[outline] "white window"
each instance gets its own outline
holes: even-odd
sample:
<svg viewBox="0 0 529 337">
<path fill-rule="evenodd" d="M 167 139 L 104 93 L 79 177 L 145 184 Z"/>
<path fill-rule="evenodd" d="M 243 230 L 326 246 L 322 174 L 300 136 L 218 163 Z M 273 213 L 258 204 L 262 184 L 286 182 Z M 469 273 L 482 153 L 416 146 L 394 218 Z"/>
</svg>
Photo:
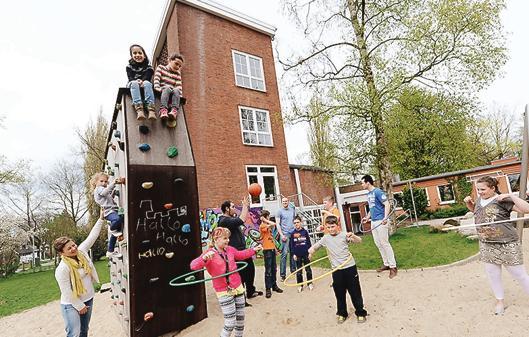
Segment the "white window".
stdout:
<svg viewBox="0 0 529 337">
<path fill-rule="evenodd" d="M 264 207 L 267 202 L 271 202 L 274 204 L 278 204 L 277 200 L 279 193 L 279 189 L 277 175 L 277 171 L 275 166 L 255 166 L 246 166 L 247 184 L 258 183 L 262 188 L 261 194 L 258 196 L 252 196 L 251 207 Z M 272 212 L 269 206 L 268 209 Z"/>
<path fill-rule="evenodd" d="M 452 186 L 449 184 L 445 185 L 443 185 L 437 186 L 437 188 L 439 196 L 440 204 L 448 204 L 455 203 L 455 198 Z"/>
<path fill-rule="evenodd" d="M 267 146 L 273 146 L 269 114 L 269 111 L 246 107 L 239 107 L 242 136 L 243 143 L 248 145 Z"/>
<path fill-rule="evenodd" d="M 232 51 L 236 85 L 247 88 L 262 91 L 266 91 L 263 67 L 261 58 L 238 51 Z"/>
</svg>

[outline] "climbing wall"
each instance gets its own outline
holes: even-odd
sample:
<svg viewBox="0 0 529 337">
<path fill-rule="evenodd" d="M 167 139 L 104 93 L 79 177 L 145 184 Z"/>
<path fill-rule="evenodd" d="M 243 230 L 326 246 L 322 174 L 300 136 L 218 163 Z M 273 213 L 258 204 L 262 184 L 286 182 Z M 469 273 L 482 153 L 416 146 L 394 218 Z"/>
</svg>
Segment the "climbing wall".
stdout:
<svg viewBox="0 0 529 337">
<path fill-rule="evenodd" d="M 117 188 L 119 196 L 115 198 L 125 214 L 124 240 L 118 242 L 117 251 L 110 260 L 113 307 L 129 336 L 160 336 L 177 332 L 207 317 L 204 284 L 174 288 L 168 284 L 170 280 L 189 271 L 189 262 L 201 253 L 200 229 L 196 172 L 193 156 L 185 121 L 184 108 L 180 109 L 176 126 L 172 129 L 160 121 L 137 121 L 128 89 L 120 89 L 112 124 L 109 149 L 107 153 L 107 170 L 113 171 L 115 177 L 126 177 L 126 185 Z"/>
</svg>

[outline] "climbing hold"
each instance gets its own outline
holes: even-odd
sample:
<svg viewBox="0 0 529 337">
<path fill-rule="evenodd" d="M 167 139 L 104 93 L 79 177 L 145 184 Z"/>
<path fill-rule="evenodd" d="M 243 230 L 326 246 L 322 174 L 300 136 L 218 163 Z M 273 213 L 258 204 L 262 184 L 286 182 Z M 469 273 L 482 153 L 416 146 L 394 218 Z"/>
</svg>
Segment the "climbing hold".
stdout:
<svg viewBox="0 0 529 337">
<path fill-rule="evenodd" d="M 190 224 L 184 224 L 182 227 L 182 231 L 183 233 L 187 233 L 191 232 L 191 229 Z"/>
<path fill-rule="evenodd" d="M 139 125 L 139 131 L 140 133 L 145 135 L 149 133 L 150 130 L 149 130 L 148 126 L 144 125 Z"/>
<path fill-rule="evenodd" d="M 124 208 L 123 207 L 119 207 L 118 211 L 118 215 L 123 215 L 124 213 Z"/>
<path fill-rule="evenodd" d="M 149 312 L 145 313 L 144 317 L 144 321 L 148 321 L 154 317 L 154 316 L 153 312 Z"/>
<path fill-rule="evenodd" d="M 113 130 L 117 129 L 117 122 L 115 121 L 114 120 L 111 124 L 111 129 Z"/>
<path fill-rule="evenodd" d="M 150 284 L 151 282 L 151 284 L 156 282 L 160 279 L 157 277 L 153 278 L 152 277 L 149 281 Z"/>
<path fill-rule="evenodd" d="M 194 311 L 194 306 L 192 305 L 190 305 L 186 307 L 186 312 L 190 313 Z"/>
<path fill-rule="evenodd" d="M 125 146 L 124 142 L 120 141 L 119 140 L 118 144 L 121 151 L 124 151 L 125 147 Z"/>
<path fill-rule="evenodd" d="M 120 103 L 118 103 L 115 105 L 115 109 L 119 111 L 121 110 L 122 106 Z"/>
<path fill-rule="evenodd" d="M 118 303 L 121 305 L 124 305 L 124 301 L 122 300 L 121 299 Z"/>
<path fill-rule="evenodd" d="M 108 147 L 115 151 L 116 150 L 116 146 L 111 142 L 109 142 L 108 145 Z"/>
<path fill-rule="evenodd" d="M 124 279 L 128 279 L 128 274 L 122 274 L 122 275 Z"/>
<path fill-rule="evenodd" d="M 121 291 L 124 293 L 126 293 L 126 288 L 121 288 Z"/>
<path fill-rule="evenodd" d="M 167 120 L 166 123 L 167 127 L 172 128 L 176 127 L 177 123 L 177 121 L 175 120 Z"/>
<path fill-rule="evenodd" d="M 119 163 L 115 163 L 114 166 L 118 168 L 119 168 Z"/>
<path fill-rule="evenodd" d="M 183 280 L 186 282 L 190 282 L 195 280 L 195 276 L 193 275 L 187 277 Z"/>
<path fill-rule="evenodd" d="M 149 189 L 153 187 L 154 183 L 152 182 L 146 182 L 142 183 L 142 188 L 147 189 Z"/>
<path fill-rule="evenodd" d="M 114 295 L 111 295 L 111 299 L 114 299 Z"/>
<path fill-rule="evenodd" d="M 144 240 L 140 243 L 145 244 L 149 244 L 150 242 L 150 240 Z"/>
<path fill-rule="evenodd" d="M 121 132 L 119 130 L 115 130 L 114 133 L 114 137 L 119 138 L 121 138 Z"/>
<path fill-rule="evenodd" d="M 165 256 L 170 259 L 174 256 L 174 252 L 168 252 L 170 253 L 166 253 Z"/>
<path fill-rule="evenodd" d="M 174 183 L 179 183 L 185 181 L 181 178 L 175 178 L 174 181 Z"/>
<path fill-rule="evenodd" d="M 167 152 L 167 156 L 171 158 L 172 158 L 178 155 L 178 151 L 176 147 L 172 146 L 168 148 Z"/>
<path fill-rule="evenodd" d="M 141 150 L 143 152 L 149 151 L 150 149 L 150 145 L 146 143 L 142 143 L 144 144 L 139 144 L 138 146 L 139 150 Z"/>
<path fill-rule="evenodd" d="M 119 197 L 120 195 L 119 191 L 118 190 L 114 190 L 113 193 L 113 195 Z"/>
<path fill-rule="evenodd" d="M 168 204 L 164 204 L 164 208 L 168 210 L 173 208 L 173 204 L 171 203 L 166 203 Z"/>
</svg>

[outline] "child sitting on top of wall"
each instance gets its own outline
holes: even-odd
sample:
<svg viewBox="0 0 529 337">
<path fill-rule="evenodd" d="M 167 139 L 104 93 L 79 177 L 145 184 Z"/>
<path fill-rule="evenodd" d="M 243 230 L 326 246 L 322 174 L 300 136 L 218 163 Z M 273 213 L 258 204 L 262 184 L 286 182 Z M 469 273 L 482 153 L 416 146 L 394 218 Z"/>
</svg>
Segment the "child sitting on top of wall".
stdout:
<svg viewBox="0 0 529 337">
<path fill-rule="evenodd" d="M 156 91 L 161 93 L 161 103 L 159 113 L 161 119 L 164 120 L 168 119 L 172 120 L 176 120 L 180 103 L 180 99 L 182 95 L 182 86 L 181 71 L 184 61 L 183 57 L 180 54 L 174 53 L 169 56 L 169 63 L 166 65 L 158 65 L 155 72 L 154 79 L 154 88 Z M 169 101 L 171 101 L 170 110 L 168 110 L 169 106 Z"/>
<path fill-rule="evenodd" d="M 127 85 L 130 89 L 134 108 L 137 114 L 137 120 L 144 120 L 146 117 L 144 111 L 144 104 L 141 97 L 140 88 L 143 87 L 145 96 L 145 102 L 148 112 L 148 118 L 151 120 L 156 120 L 153 87 L 152 82 L 153 70 L 146 55 L 144 50 L 140 45 L 134 44 L 129 49 L 131 58 L 128 65 L 126 67 L 127 76 L 129 81 Z"/>
</svg>

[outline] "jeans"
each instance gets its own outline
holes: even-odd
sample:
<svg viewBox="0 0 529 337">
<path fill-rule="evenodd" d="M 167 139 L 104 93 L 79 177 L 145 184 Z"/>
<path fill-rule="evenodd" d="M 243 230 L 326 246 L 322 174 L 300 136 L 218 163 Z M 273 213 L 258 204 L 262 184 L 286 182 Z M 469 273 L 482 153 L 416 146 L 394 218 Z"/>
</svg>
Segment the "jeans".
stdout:
<svg viewBox="0 0 529 337">
<path fill-rule="evenodd" d="M 124 219 L 123 215 L 118 215 L 118 213 L 114 211 L 113 211 L 104 218 L 109 221 L 110 221 L 110 230 L 115 230 L 120 231 L 122 230 L 122 226 Z M 109 252 L 113 252 L 118 238 L 113 235 L 110 235 L 109 239 L 108 250 Z"/>
<path fill-rule="evenodd" d="M 253 260 L 253 258 L 249 258 L 243 261 L 249 264 L 248 265 L 248 266 L 239 272 L 241 279 L 244 284 L 246 290 L 247 296 L 247 297 L 251 297 L 254 293 L 256 290 L 254 285 L 255 275 L 255 266 Z"/>
<path fill-rule="evenodd" d="M 276 280 L 277 267 L 276 262 L 276 249 L 267 249 L 263 250 L 265 270 L 265 285 L 266 289 L 271 289 L 277 287 Z"/>
<path fill-rule="evenodd" d="M 171 105 L 171 108 L 178 108 L 180 104 L 180 99 L 181 95 L 180 91 L 174 88 L 168 87 L 164 87 L 162 88 L 161 97 L 161 101 L 160 106 L 163 108 L 168 108 L 169 104 L 169 101 L 172 95 Z"/>
<path fill-rule="evenodd" d="M 141 104 L 142 102 L 140 85 L 135 79 L 134 81 L 130 81 L 127 86 L 130 88 L 132 99 L 133 104 Z M 143 81 L 143 86 L 145 97 L 145 103 L 148 104 L 154 104 L 154 99 L 153 84 L 148 81 Z"/>
<path fill-rule="evenodd" d="M 303 269 L 300 268 L 304 265 L 310 264 L 310 260 L 308 259 L 308 255 L 309 254 L 301 256 L 297 256 L 296 266 L 297 268 L 296 269 L 300 269 L 297 273 L 296 274 L 297 283 L 299 283 L 303 282 Z M 304 268 L 304 269 L 306 273 L 307 281 L 313 280 L 312 279 L 312 271 L 310 266 L 308 266 Z"/>
<path fill-rule="evenodd" d="M 366 316 L 368 312 L 364 309 L 359 277 L 356 265 L 355 265 L 345 269 L 338 270 L 332 273 L 333 282 L 332 285 L 335 295 L 337 303 L 337 315 L 346 317 L 348 316 L 346 300 L 346 292 L 348 292 L 352 300 L 356 316 Z"/>
<path fill-rule="evenodd" d="M 66 337 L 88 337 L 88 331 L 93 305 L 93 298 L 83 303 L 89 308 L 85 314 L 81 315 L 79 313 L 71 304 L 61 304 L 61 310 L 62 314 L 65 324 Z"/>
<path fill-rule="evenodd" d="M 286 234 L 287 240 L 285 241 L 281 241 L 282 243 L 281 253 L 280 268 L 280 276 L 283 278 L 287 277 L 286 276 L 286 265 L 287 255 L 289 255 L 290 263 L 290 271 L 291 273 L 295 271 L 296 270 L 295 266 L 295 262 L 291 254 L 289 254 L 289 248 L 290 234 Z"/>
</svg>

